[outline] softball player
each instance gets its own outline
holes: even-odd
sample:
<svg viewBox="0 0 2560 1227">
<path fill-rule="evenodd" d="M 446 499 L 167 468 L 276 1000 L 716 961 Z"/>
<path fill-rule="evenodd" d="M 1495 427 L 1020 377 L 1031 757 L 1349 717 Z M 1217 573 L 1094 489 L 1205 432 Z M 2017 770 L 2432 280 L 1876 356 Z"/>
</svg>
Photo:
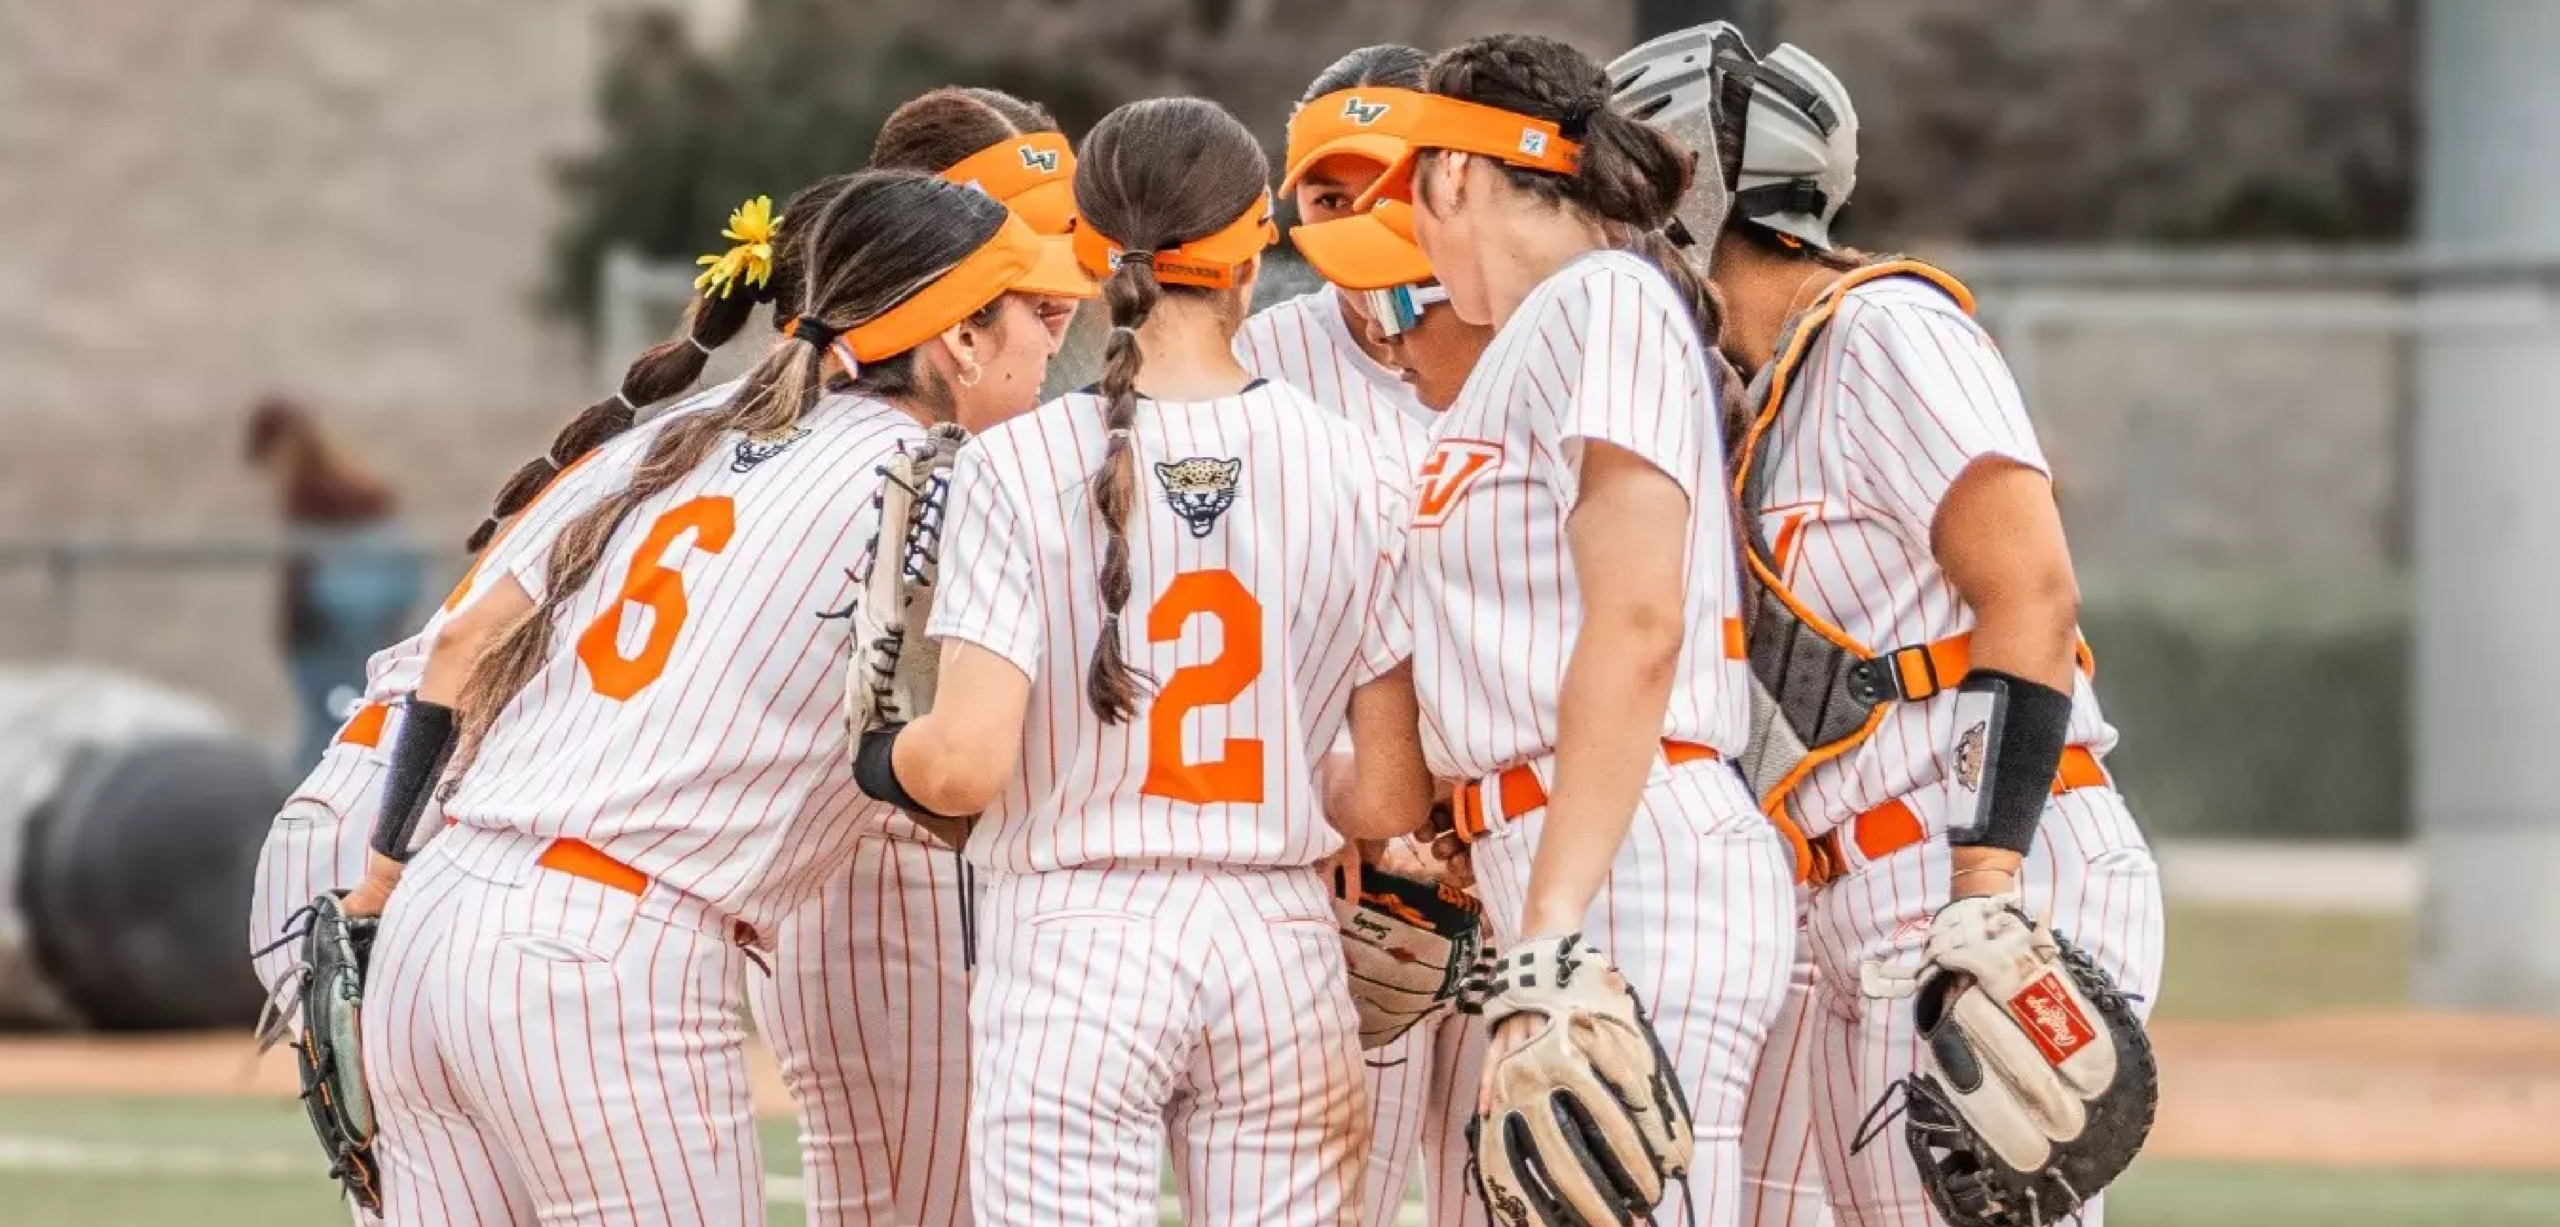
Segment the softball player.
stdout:
<svg viewBox="0 0 2560 1227">
<path fill-rule="evenodd" d="M 859 820 L 850 872 L 829 877 L 812 903 L 789 914 L 776 931 L 774 975 L 748 980 L 755 1018 L 797 1106 L 810 1223 L 941 1227 L 968 1222 L 965 1134 L 968 1102 L 967 1009 L 971 952 L 963 938 L 965 866 L 890 807 L 872 807 Z M 1049 329 L 1054 350 L 1080 300 L 1095 293 L 1065 237 L 1073 221 L 1073 153 L 1045 110 L 995 90 L 946 88 L 915 98 L 890 115 L 874 144 L 873 168 L 928 173 L 984 191 L 1044 237 L 1042 264 L 1017 285 Z"/>
<path fill-rule="evenodd" d="M 738 977 L 779 920 L 845 864 L 864 803 L 841 775 L 843 633 L 823 616 L 843 611 L 876 468 L 939 419 L 981 427 L 1026 408 L 1044 375 L 1051 342 L 1028 299 L 1008 292 L 1039 260 L 1041 240 L 989 197 L 920 175 L 858 175 L 816 216 L 793 224 L 809 272 L 786 337 L 725 405 L 607 445 L 558 492 L 589 503 L 546 544 L 513 540 L 491 558 L 492 589 L 446 626 L 407 709 L 372 844 L 377 855 L 351 912 L 390 898 L 373 964 L 365 1057 L 379 1112 L 387 1222 L 554 1221 L 761 1224 L 766 1216 L 745 1074 Z M 425 795 L 457 753 L 447 819 L 403 884 L 398 859 L 415 847 Z"/>
<path fill-rule="evenodd" d="M 1372 236 L 1325 245 L 1321 262 L 1315 235 L 1341 230 L 1357 216 L 1352 206 L 1400 147 L 1376 130 L 1399 100 L 1418 90 L 1427 56 L 1410 46 L 1378 45 L 1351 52 L 1318 75 L 1293 113 L 1281 190 L 1293 193 L 1301 221 L 1292 238 L 1330 285 L 1267 308 L 1250 318 L 1236 337 L 1235 355 L 1249 373 L 1291 386 L 1365 430 L 1375 449 L 1409 475 L 1428 454 L 1431 422 L 1455 394 L 1454 382 L 1431 388 L 1440 398 L 1426 403 L 1416 379 L 1412 353 L 1479 352 L 1490 332 L 1459 321 L 1445 307 L 1417 251 L 1406 241 L 1399 257 Z M 1482 1222 L 1484 1213 L 1465 1171 L 1464 1129 L 1451 1133 L 1436 1116 L 1454 1099 L 1433 1085 L 1434 1051 L 1456 1052 L 1476 1028 L 1454 1010 L 1368 1055 L 1374 1129 L 1361 1220 L 1368 1227 L 1389 1227 L 1400 1211 L 1418 1149 L 1427 1134 L 1426 1201 L 1434 1223 Z"/>
<path fill-rule="evenodd" d="M 1722 491 L 1716 383 L 1706 352 L 1714 312 L 1686 264 L 1658 238 L 1687 180 L 1687 159 L 1657 133 L 1608 109 L 1608 82 L 1597 65 L 1552 39 L 1504 35 L 1467 43 L 1433 60 L 1426 99 L 1402 134 L 1417 152 L 1393 163 L 1376 194 L 1411 194 L 1417 239 L 1460 316 L 1499 328 L 1453 408 L 1441 419 L 1422 478 L 1408 563 L 1424 738 L 1434 773 L 1463 780 L 1456 815 L 1499 938 L 1514 942 L 1580 933 L 1610 955 L 1647 1008 L 1695 1113 L 1697 1146 L 1686 1188 L 1700 1222 L 1731 1224 L 1739 1212 L 1739 1133 L 1746 1085 L 1783 991 L 1795 931 L 1785 846 L 1725 761 L 1745 743 L 1749 689 L 1740 650 L 1738 574 Z M 1489 1038 L 1488 1065 L 1524 1037 L 1509 1021 Z M 1654 259 L 1611 248 L 1611 238 L 1646 234 Z"/>
<path fill-rule="evenodd" d="M 2043 455 L 2012 378 L 1955 280 L 1916 261 L 1870 261 L 1835 244 L 1830 223 L 1854 182 L 1856 117 L 1845 88 L 1813 56 L 1784 45 L 1756 63 L 1746 52 L 1715 58 L 1715 148 L 1698 151 L 1733 196 L 1710 263 L 1731 311 L 1726 348 L 1771 391 L 1751 410 L 1735 478 L 1758 603 L 1751 638 L 1808 661 L 1827 651 L 1856 677 L 1872 715 L 1852 731 L 1798 726 L 1783 714 L 1805 696 L 1764 675 L 1779 712 L 1758 737 L 1754 777 L 1770 810 L 1800 828 L 1812 901 L 1805 931 L 1819 969 L 1810 1056 L 1821 1166 L 1842 1223 L 1915 1227 L 1938 1222 L 1900 1139 L 1858 1147 L 1859 1123 L 1920 1060 L 1911 1003 L 1861 995 L 1862 976 L 1913 970 L 1933 915 L 1955 897 L 2007 894 L 2082 946 L 2145 1013 L 2159 985 L 2163 920 L 2156 865 L 2101 761 L 2117 739 L 2100 714 L 2077 624 L 2077 587 Z M 2100 1221 L 2096 1199 L 2080 1215 Z"/>
<path fill-rule="evenodd" d="M 1418 827 L 1429 804 L 1392 581 L 1407 511 L 1403 479 L 1363 432 L 1289 388 L 1249 376 L 1231 350 L 1271 227 L 1264 158 L 1247 129 L 1211 102 L 1177 98 L 1121 107 L 1084 141 L 1076 181 L 1079 256 L 1104 282 L 1114 326 L 1101 382 L 975 439 L 957 464 L 933 633 L 945 643 L 934 713 L 865 737 L 856 777 L 870 793 L 931 814 L 982 813 L 966 851 L 987 875 L 984 967 L 973 993 L 972 1198 L 988 1222 L 1132 1224 L 1155 1220 L 1159 1158 L 1170 1135 L 1186 1223 L 1354 1224 L 1369 1131 L 1355 1017 L 1321 861 L 1352 837 L 1384 838 Z M 1319 774 L 1318 762 L 1348 718 L 1354 770 Z"/>
<path fill-rule="evenodd" d="M 288 796 L 262 847 L 249 917 L 252 959 L 261 984 L 277 985 L 297 955 L 286 933 L 295 913 L 319 893 L 351 887 L 364 877 L 367 846 L 403 699 L 416 688 L 429 648 L 450 619 L 487 589 L 485 569 L 475 562 L 417 633 L 376 653 L 369 661 L 364 699 L 313 770 Z M 774 244 L 776 223 L 795 212 L 814 217 L 847 181 L 840 175 L 811 184 L 792 197 L 778 217 L 753 202 L 733 214 L 730 230 L 743 243 L 762 243 L 773 250 L 764 274 L 711 293 L 697 287 L 680 334 L 643 352 L 631 362 L 615 394 L 577 414 L 558 434 L 545 453 L 521 466 L 501 488 L 489 516 L 470 536 L 466 548 L 480 554 L 507 525 L 547 540 L 550 530 L 580 508 L 547 498 L 536 513 L 534 499 L 601 445 L 631 428 L 641 411 L 686 391 L 698 379 L 710 354 L 736 336 L 759 306 L 781 296 L 796 302 L 801 273 L 797 248 Z M 662 410 L 659 417 L 727 401 L 734 381 Z"/>
</svg>

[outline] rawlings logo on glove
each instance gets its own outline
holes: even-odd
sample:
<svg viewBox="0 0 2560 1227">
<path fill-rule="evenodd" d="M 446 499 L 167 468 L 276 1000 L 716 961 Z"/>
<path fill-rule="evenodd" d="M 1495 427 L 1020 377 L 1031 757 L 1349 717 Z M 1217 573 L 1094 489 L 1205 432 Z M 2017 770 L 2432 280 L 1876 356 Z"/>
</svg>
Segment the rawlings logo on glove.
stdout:
<svg viewBox="0 0 2560 1227">
<path fill-rule="evenodd" d="M 1903 974 L 1871 962 L 1861 977 L 1870 996 L 1911 997 L 1923 1046 L 1921 1071 L 1905 1084 L 1906 1140 L 1933 1204 L 1953 1227 L 2046 1227 L 2071 1216 L 2129 1166 L 2147 1137 L 2157 1105 L 2157 1069 L 2143 1026 L 2111 979 L 2075 946 L 2030 919 L 2007 898 L 1956 899 L 1933 918 L 1919 971 Z M 1890 1124 L 1888 1095 L 1852 1148 L 1863 1149 Z"/>
</svg>

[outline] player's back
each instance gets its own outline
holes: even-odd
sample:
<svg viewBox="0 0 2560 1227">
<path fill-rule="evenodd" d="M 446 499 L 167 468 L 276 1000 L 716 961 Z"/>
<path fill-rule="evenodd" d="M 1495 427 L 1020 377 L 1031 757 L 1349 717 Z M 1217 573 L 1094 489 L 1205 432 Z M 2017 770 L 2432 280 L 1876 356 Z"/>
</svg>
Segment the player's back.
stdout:
<svg viewBox="0 0 2560 1227">
<path fill-rule="evenodd" d="M 868 397 L 830 396 L 810 408 L 792 434 L 764 442 L 727 432 L 704 462 L 631 510 L 608 540 L 593 577 L 558 609 L 548 660 L 500 714 L 445 812 L 459 821 L 585 841 L 652 877 L 753 919 L 804 894 L 850 838 L 849 811 L 867 804 L 852 785 L 839 707 L 848 623 L 820 616 L 843 609 L 856 590 L 850 575 L 869 539 L 876 469 L 923 430 L 908 414 Z"/>
<path fill-rule="evenodd" d="M 1099 576 L 1107 533 L 1092 505 L 1091 478 L 1103 465 L 1109 439 L 1102 402 L 1087 392 L 1068 395 L 981 437 L 961 456 L 933 634 L 970 640 L 1010 658 L 1033 678 L 1022 769 L 987 813 L 969 847 L 971 859 L 1003 871 L 1035 871 L 1106 862 L 1186 860 L 1242 865 L 1308 865 L 1338 846 L 1313 782 L 1313 763 L 1341 726 L 1351 690 L 1402 656 L 1391 585 L 1407 517 L 1399 465 L 1381 458 L 1364 432 L 1285 385 L 1260 381 L 1235 396 L 1196 402 L 1137 402 L 1133 435 L 1137 492 L 1126 528 L 1132 594 L 1115 630 L 1131 668 L 1152 681 L 1129 722 L 1110 726 L 1093 713 L 1086 691 L 1089 662 L 1105 626 Z"/>
</svg>

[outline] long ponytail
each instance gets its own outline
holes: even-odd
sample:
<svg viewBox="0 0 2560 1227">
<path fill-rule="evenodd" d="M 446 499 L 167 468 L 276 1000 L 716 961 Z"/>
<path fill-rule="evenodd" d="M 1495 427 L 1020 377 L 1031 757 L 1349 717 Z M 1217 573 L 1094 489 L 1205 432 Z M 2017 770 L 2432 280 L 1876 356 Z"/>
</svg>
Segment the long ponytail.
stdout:
<svg viewBox="0 0 2560 1227">
<path fill-rule="evenodd" d="M 463 713 L 461 741 L 448 779 L 459 781 L 496 718 L 550 658 L 560 610 L 592 582 L 603 562 L 605 548 L 635 510 L 704 464 L 732 432 L 763 440 L 788 434 L 826 391 L 826 359 L 833 336 L 884 314 L 983 245 L 1007 219 L 1004 207 L 979 193 L 925 176 L 896 172 L 870 172 L 852 177 L 791 241 L 804 274 L 790 284 L 796 319 L 814 321 L 817 328 L 793 329 L 747 376 L 729 404 L 672 421 L 652 438 L 628 483 L 567 521 L 547 554 L 544 599 L 499 635 L 470 669 L 456 705 Z M 909 354 L 879 364 L 905 366 Z"/>
<path fill-rule="evenodd" d="M 1091 481 L 1093 508 L 1106 533 L 1098 577 L 1104 612 L 1100 634 L 1087 672 L 1087 697 L 1093 712 L 1108 724 L 1123 724 L 1134 715 L 1144 676 L 1126 663 L 1120 621 L 1131 596 L 1132 576 L 1126 527 L 1138 493 L 1134 436 L 1137 380 L 1143 360 L 1137 334 L 1161 299 L 1162 289 L 1155 276 L 1152 251 L 1128 252 L 1102 289 L 1113 327 L 1106 342 L 1103 371 L 1098 386 L 1104 405 L 1108 441 L 1103 464 Z"/>
<path fill-rule="evenodd" d="M 720 290 L 697 289 L 688 304 L 682 327 L 674 336 L 641 352 L 628 366 L 614 394 L 582 410 L 559 431 L 544 453 L 524 463 L 498 488 L 490 512 L 466 539 L 465 548 L 474 554 L 485 548 L 505 521 L 523 510 L 561 471 L 632 427 L 641 409 L 688 391 L 701 376 L 711 354 L 742 331 L 760 305 L 798 302 L 803 279 L 801 245 L 776 236 L 770 274 L 759 284 L 737 281 Z M 796 214 L 811 218 L 824 211 L 851 179 L 840 174 L 809 184 L 786 201 L 776 223 Z"/>
</svg>

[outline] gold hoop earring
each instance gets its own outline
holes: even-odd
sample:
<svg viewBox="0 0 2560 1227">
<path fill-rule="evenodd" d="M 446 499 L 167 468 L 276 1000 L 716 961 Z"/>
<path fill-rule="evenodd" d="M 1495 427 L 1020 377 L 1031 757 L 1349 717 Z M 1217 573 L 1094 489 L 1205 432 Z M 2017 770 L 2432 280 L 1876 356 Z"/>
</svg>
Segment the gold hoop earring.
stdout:
<svg viewBox="0 0 2560 1227">
<path fill-rule="evenodd" d="M 983 369 L 973 357 L 968 360 L 968 365 L 958 374 L 957 381 L 961 386 L 972 388 L 978 385 L 983 376 Z"/>
</svg>

